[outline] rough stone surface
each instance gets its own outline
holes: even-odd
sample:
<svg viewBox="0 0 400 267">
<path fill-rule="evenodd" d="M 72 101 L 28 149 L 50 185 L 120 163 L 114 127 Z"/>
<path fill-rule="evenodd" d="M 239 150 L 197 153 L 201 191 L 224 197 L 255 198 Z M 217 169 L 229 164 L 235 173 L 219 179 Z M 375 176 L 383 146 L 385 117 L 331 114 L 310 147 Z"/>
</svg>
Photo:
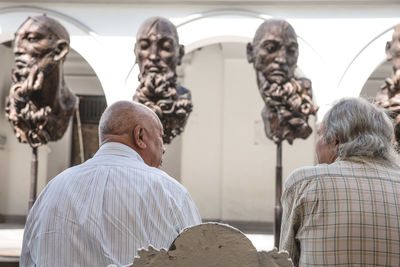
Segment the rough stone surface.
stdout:
<svg viewBox="0 0 400 267">
<path fill-rule="evenodd" d="M 185 229 L 175 240 L 171 245 L 168 251 L 163 249 L 157 250 L 150 246 L 147 250 L 143 249 L 138 252 L 138 256 L 131 265 L 125 267 L 163 266 L 168 267 L 201 267 L 210 267 L 225 266 L 234 267 L 289 266 L 293 265 L 286 252 L 277 252 L 276 249 L 268 252 L 264 251 L 258 252 L 250 241 L 242 232 L 228 225 L 217 223 L 205 223 Z"/>
</svg>

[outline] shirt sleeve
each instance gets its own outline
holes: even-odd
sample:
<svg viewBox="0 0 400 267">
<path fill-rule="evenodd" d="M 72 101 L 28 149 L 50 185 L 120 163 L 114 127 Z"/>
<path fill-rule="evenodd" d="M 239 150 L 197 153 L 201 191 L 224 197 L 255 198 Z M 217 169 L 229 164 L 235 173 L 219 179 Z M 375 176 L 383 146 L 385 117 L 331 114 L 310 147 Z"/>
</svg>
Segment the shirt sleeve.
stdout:
<svg viewBox="0 0 400 267">
<path fill-rule="evenodd" d="M 180 226 L 180 231 L 188 227 L 196 225 L 203 223 L 202 222 L 200 215 L 196 206 L 189 193 L 187 192 L 186 191 L 183 198 L 180 206 L 180 210 L 179 214 L 175 214 L 178 221 L 178 225 Z"/>
<path fill-rule="evenodd" d="M 282 206 L 283 210 L 282 219 L 280 241 L 280 250 L 284 250 L 288 251 L 289 255 L 293 262 L 296 267 L 299 263 L 300 253 L 300 242 L 296 239 L 296 235 L 298 231 L 301 224 L 302 213 L 302 209 L 298 205 L 298 193 L 294 185 L 293 187 L 286 188 L 282 196 Z M 291 178 L 289 176 L 288 180 Z"/>
<path fill-rule="evenodd" d="M 23 242 L 21 252 L 20 261 L 20 265 L 18 266 L 24 267 L 28 267 L 35 266 L 32 260 L 31 256 L 30 251 L 27 244 L 27 238 L 24 233 L 24 235 Z"/>
</svg>

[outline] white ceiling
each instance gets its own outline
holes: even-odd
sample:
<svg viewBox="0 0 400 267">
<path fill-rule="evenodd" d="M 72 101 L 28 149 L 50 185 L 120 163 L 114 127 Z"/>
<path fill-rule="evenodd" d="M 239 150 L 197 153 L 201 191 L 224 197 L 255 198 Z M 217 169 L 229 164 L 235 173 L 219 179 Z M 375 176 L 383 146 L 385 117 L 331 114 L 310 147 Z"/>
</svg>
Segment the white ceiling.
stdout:
<svg viewBox="0 0 400 267">
<path fill-rule="evenodd" d="M 250 0 L 246 1 L 240 0 L 38 0 L 33 2 L 37 3 L 68 3 L 91 4 L 165 4 L 178 4 L 185 5 L 189 4 L 204 5 L 226 5 L 230 4 L 241 5 L 314 5 L 339 5 L 343 6 L 354 5 L 376 5 L 383 6 L 389 4 L 400 5 L 400 0 L 329 0 Z M 22 3 L 26 4 L 27 3 L 31 4 L 33 1 L 29 0 L 0 0 L 0 3 L 10 3 L 15 4 Z"/>
</svg>

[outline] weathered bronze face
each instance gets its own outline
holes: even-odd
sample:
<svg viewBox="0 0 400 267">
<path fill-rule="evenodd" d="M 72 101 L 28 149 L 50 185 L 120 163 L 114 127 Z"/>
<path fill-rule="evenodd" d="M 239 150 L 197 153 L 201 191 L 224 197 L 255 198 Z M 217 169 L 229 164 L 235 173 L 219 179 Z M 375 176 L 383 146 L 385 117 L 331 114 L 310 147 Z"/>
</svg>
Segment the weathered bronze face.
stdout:
<svg viewBox="0 0 400 267">
<path fill-rule="evenodd" d="M 248 44 L 248 50 L 247 50 L 249 62 L 254 63 L 254 67 L 261 77 L 263 77 L 271 83 L 277 83 L 282 84 L 294 76 L 294 72 L 296 67 L 298 55 L 298 48 L 297 37 L 295 31 L 286 21 L 280 20 L 270 20 L 263 23 L 257 30 L 252 44 Z"/>
<path fill-rule="evenodd" d="M 35 66 L 45 73 L 44 74 L 51 72 L 55 65 L 55 62 L 59 60 L 55 58 L 55 51 L 59 40 L 56 35 L 49 31 L 45 25 L 34 19 L 29 19 L 19 28 L 15 35 L 14 46 L 15 61 L 18 74 L 26 77 L 32 67 Z M 66 42 L 64 46 L 68 45 Z"/>
<path fill-rule="evenodd" d="M 192 108 L 191 97 L 190 91 L 177 84 L 176 77 L 176 68 L 181 62 L 184 52 L 184 47 L 180 45 L 177 32 L 175 27 L 169 20 L 159 17 L 152 17 L 145 21 L 141 26 L 137 34 L 137 41 L 135 48 L 136 60 L 139 66 L 140 71 L 139 78 L 140 84 L 133 99 L 147 106 L 151 109 L 159 116 L 164 128 L 164 143 L 170 143 L 174 137 L 182 132 Z"/>
<path fill-rule="evenodd" d="M 158 17 L 154 17 L 144 22 L 137 34 L 137 41 L 135 48 L 136 59 L 139 65 L 141 75 L 146 75 L 149 73 L 159 73 L 176 72 L 176 66 L 180 64 L 182 58 L 184 53 L 184 49 L 182 45 L 179 45 L 178 35 L 175 27 L 169 20 Z"/>
<path fill-rule="evenodd" d="M 291 145 L 295 138 L 306 138 L 311 134 L 312 130 L 308 123 L 308 117 L 315 114 L 318 108 L 313 105 L 312 100 L 312 96 L 311 81 L 305 77 L 299 78 L 295 77 L 294 73 L 297 66 L 298 50 L 297 36 L 292 26 L 283 20 L 266 20 L 257 30 L 253 42 L 247 44 L 247 54 L 249 63 L 253 63 L 256 74 L 260 94 L 264 101 L 265 105 L 262 111 L 262 117 L 264 121 L 265 131 L 266 136 L 271 139 L 277 144 L 286 139 Z"/>
<path fill-rule="evenodd" d="M 392 40 L 391 42 L 387 42 L 386 47 L 386 52 L 387 58 L 388 60 L 392 60 L 393 64 L 393 70 L 395 71 L 399 69 L 400 69 L 400 25 L 397 25 L 394 32 L 392 36 Z"/>
<path fill-rule="evenodd" d="M 20 142 L 29 143 L 33 148 L 49 141 L 55 141 L 61 138 L 65 131 L 77 100 L 75 95 L 65 86 L 62 70 L 62 65 L 69 48 L 69 36 L 64 27 L 55 20 L 45 16 L 29 17 L 16 32 L 14 43 L 15 67 L 12 74 L 13 82 L 7 104 L 6 111 L 9 120 L 13 125 L 16 136 Z"/>
</svg>

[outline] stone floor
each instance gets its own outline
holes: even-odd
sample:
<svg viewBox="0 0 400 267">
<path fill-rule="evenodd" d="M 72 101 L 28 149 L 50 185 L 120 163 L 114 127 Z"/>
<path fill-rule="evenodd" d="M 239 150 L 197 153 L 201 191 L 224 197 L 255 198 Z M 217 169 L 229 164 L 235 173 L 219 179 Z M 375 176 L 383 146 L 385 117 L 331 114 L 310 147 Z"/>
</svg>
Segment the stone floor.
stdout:
<svg viewBox="0 0 400 267">
<path fill-rule="evenodd" d="M 0 224 L 0 267 L 7 267 L 18 266 L 19 257 L 21 249 L 23 236 L 23 225 L 5 224 Z M 261 234 L 256 234 L 246 233 L 246 235 L 252 242 L 255 247 L 259 250 L 272 250 L 274 246 L 274 240 L 273 235 Z"/>
<path fill-rule="evenodd" d="M 19 258 L 21 249 L 23 234 L 23 225 L 11 224 L 0 224 L 0 267 L 11 267 L 18 266 Z"/>
</svg>

